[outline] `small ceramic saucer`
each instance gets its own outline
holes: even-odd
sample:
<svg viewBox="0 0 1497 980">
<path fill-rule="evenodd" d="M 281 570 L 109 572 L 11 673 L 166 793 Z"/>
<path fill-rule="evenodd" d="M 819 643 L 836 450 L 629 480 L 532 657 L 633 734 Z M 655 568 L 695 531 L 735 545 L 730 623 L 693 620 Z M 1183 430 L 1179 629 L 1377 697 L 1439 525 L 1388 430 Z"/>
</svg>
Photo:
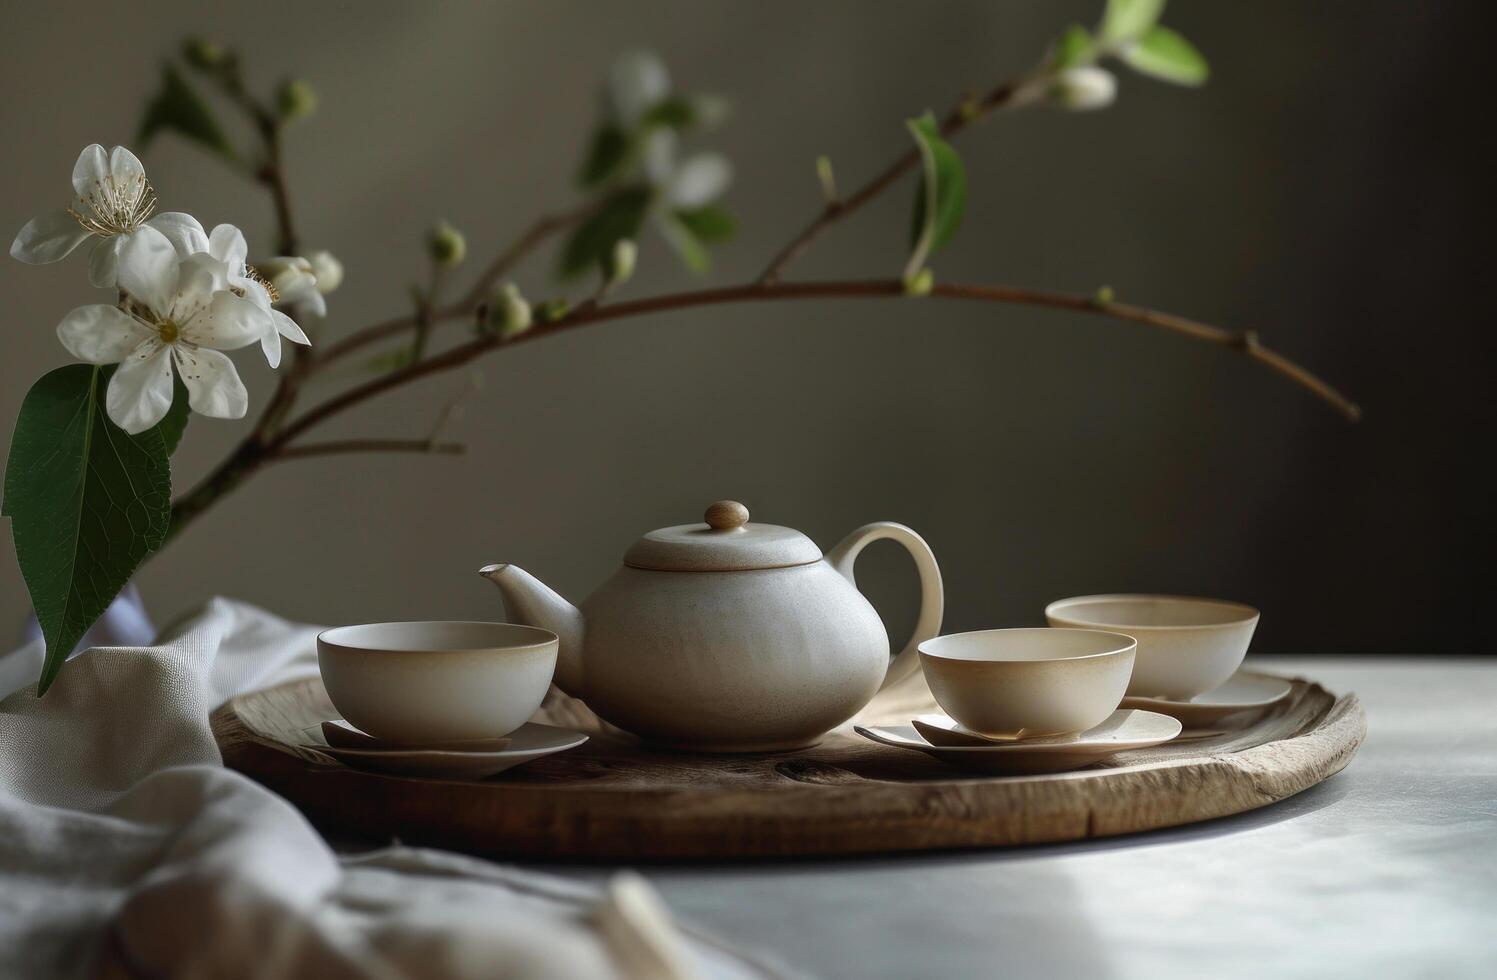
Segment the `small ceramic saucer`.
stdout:
<svg viewBox="0 0 1497 980">
<path fill-rule="evenodd" d="M 511 739 L 507 737 L 415 743 L 394 742 L 372 736 L 339 719 L 320 723 L 319 730 L 329 746 L 348 749 L 363 749 L 383 751 L 430 751 L 493 752 L 501 751 L 509 746 Z"/>
<path fill-rule="evenodd" d="M 1178 719 L 1144 710 L 1118 710 L 1098 726 L 1078 734 L 996 743 L 992 743 L 962 729 L 943 716 L 932 715 L 920 717 L 921 728 L 931 732 L 932 737 L 949 739 L 948 745 L 932 744 L 912 726 L 854 727 L 864 737 L 889 746 L 919 751 L 959 767 L 994 773 L 1025 774 L 1061 772 L 1089 765 L 1121 751 L 1144 748 L 1170 741 L 1183 730 Z M 975 745 L 970 739 L 983 740 Z"/>
<path fill-rule="evenodd" d="M 508 746 L 498 751 L 465 751 L 429 749 L 395 750 L 347 748 L 329 745 L 311 745 L 307 747 L 356 769 L 395 775 L 422 776 L 468 779 L 481 779 L 549 755 L 575 748 L 586 742 L 588 737 L 576 731 L 528 722 L 510 735 Z"/>
<path fill-rule="evenodd" d="M 1239 671 L 1217 688 L 1188 701 L 1176 701 L 1159 698 L 1125 697 L 1121 703 L 1121 707 L 1147 710 L 1170 715 L 1192 728 L 1207 726 L 1228 715 L 1248 711 L 1261 711 L 1285 698 L 1293 688 L 1291 682 L 1286 679 L 1248 671 Z"/>
</svg>

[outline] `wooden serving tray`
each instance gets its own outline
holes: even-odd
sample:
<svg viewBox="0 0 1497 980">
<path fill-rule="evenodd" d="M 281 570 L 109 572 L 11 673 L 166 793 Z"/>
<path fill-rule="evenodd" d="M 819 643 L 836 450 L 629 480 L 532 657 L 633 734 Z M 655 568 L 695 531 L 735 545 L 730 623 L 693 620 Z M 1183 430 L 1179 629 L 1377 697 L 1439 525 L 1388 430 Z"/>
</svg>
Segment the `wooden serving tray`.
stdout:
<svg viewBox="0 0 1497 980">
<path fill-rule="evenodd" d="M 985 776 L 963 772 L 922 754 L 879 745 L 849 732 L 835 732 L 811 750 L 761 755 L 700 755 L 650 750 L 617 733 L 601 732 L 585 745 L 479 782 L 400 778 L 321 764 L 294 748 L 308 727 L 338 716 L 317 679 L 239 696 L 216 711 L 211 722 L 226 763 L 295 803 L 314 823 L 330 832 L 507 857 L 623 860 L 828 855 L 1027 844 L 1101 837 L 1191 823 L 1254 809 L 1296 794 L 1345 768 L 1365 734 L 1365 715 L 1355 695 L 1334 696 L 1312 681 L 1295 679 L 1290 695 L 1259 718 L 1218 736 L 1126 752 L 1087 770 L 1040 776 Z M 923 689 L 859 717 L 859 722 L 907 722 L 929 696 Z M 589 720 L 579 703 L 562 700 L 537 719 L 581 728 Z"/>
</svg>

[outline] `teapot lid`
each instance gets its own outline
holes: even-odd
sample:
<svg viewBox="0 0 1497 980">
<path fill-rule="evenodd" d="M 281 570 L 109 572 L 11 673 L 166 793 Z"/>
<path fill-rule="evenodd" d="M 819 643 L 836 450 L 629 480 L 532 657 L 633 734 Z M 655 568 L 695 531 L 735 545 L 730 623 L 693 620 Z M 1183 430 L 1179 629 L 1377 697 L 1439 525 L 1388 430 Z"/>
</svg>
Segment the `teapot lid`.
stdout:
<svg viewBox="0 0 1497 980">
<path fill-rule="evenodd" d="M 624 564 L 635 568 L 672 571 L 730 571 L 775 568 L 813 563 L 823 558 L 820 548 L 800 531 L 774 525 L 749 523 L 749 511 L 742 503 L 722 499 L 708 507 L 704 516 L 705 523 L 671 526 L 648 532 L 632 545 L 624 555 Z"/>
</svg>

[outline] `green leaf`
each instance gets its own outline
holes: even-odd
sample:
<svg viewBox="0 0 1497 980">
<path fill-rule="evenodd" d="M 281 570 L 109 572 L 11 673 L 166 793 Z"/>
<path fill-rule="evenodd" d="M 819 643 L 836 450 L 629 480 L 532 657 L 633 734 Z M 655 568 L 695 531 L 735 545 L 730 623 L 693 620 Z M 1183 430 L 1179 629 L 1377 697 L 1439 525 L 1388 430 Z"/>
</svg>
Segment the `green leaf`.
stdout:
<svg viewBox="0 0 1497 980">
<path fill-rule="evenodd" d="M 1203 84 L 1209 76 L 1209 64 L 1196 48 L 1180 34 L 1164 26 L 1155 26 L 1145 33 L 1136 43 L 1125 47 L 1117 53 L 1121 60 L 1139 72 L 1176 84 L 1195 86 Z"/>
<path fill-rule="evenodd" d="M 1101 41 L 1110 45 L 1131 40 L 1140 36 L 1157 22 L 1165 7 L 1165 0 L 1108 0 L 1099 31 Z"/>
<path fill-rule="evenodd" d="M 682 97 L 670 97 L 658 103 L 643 114 L 640 120 L 644 126 L 664 126 L 683 131 L 692 128 L 698 120 L 697 106 L 689 99 Z"/>
<path fill-rule="evenodd" d="M 701 238 L 676 213 L 660 217 L 657 222 L 665 239 L 689 270 L 695 274 L 702 275 L 709 271 L 711 266 L 711 256 Z"/>
<path fill-rule="evenodd" d="M 694 209 L 674 211 L 675 217 L 703 243 L 715 243 L 729 240 L 737 233 L 737 220 L 724 208 L 714 205 L 709 205 Z"/>
<path fill-rule="evenodd" d="M 564 245 L 559 271 L 563 277 L 575 276 L 601 262 L 611 253 L 615 243 L 621 239 L 636 237 L 652 199 L 652 192 L 647 187 L 626 187 L 613 192 L 593 215 L 580 225 Z"/>
<path fill-rule="evenodd" d="M 1051 54 L 1050 65 L 1051 69 L 1056 71 L 1091 63 L 1095 58 L 1095 44 L 1089 32 L 1079 24 L 1072 24 L 1055 43 Z"/>
<path fill-rule="evenodd" d="M 2 514 L 11 518 L 16 555 L 45 639 L 46 657 L 37 693 L 49 688 L 69 653 L 127 583 L 146 556 L 163 543 L 171 521 L 168 438 L 160 425 L 132 438 L 107 418 L 103 404 L 111 370 L 76 364 L 50 371 L 33 385 L 22 404 L 8 460 Z"/>
<path fill-rule="evenodd" d="M 161 131 L 173 131 L 232 161 L 238 161 L 238 155 L 222 131 L 209 107 L 170 64 L 163 68 L 163 82 L 161 91 L 147 106 L 137 137 L 142 149 Z"/>
<path fill-rule="evenodd" d="M 594 134 L 578 178 L 580 186 L 590 188 L 603 184 L 618 173 L 628 156 L 629 140 L 622 130 L 615 126 L 607 125 L 598 128 Z"/>
<path fill-rule="evenodd" d="M 938 125 L 933 115 L 928 112 L 921 118 L 907 121 L 907 125 L 919 148 L 922 165 L 922 175 L 915 199 L 912 220 L 912 253 L 906 272 L 907 278 L 922 268 L 927 257 L 951 240 L 960 226 L 966 200 L 966 178 L 964 165 L 954 150 L 940 135 Z"/>
</svg>

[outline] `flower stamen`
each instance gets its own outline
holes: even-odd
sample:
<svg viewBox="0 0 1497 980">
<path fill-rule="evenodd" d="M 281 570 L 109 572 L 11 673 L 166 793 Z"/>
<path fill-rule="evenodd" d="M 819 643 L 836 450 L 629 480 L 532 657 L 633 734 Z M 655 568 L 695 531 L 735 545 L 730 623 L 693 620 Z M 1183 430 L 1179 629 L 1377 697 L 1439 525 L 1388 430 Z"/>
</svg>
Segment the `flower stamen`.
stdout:
<svg viewBox="0 0 1497 980">
<path fill-rule="evenodd" d="M 272 282 L 251 265 L 246 263 L 244 277 L 256 283 L 266 290 L 272 304 L 278 303 L 280 299 L 280 294 Z"/>
<path fill-rule="evenodd" d="M 97 180 L 87 197 L 77 199 L 78 208 L 71 207 L 67 210 L 89 234 L 106 237 L 132 232 L 149 218 L 156 208 L 157 201 L 152 187 L 143 174 L 138 174 L 122 182 L 109 175 Z"/>
</svg>

